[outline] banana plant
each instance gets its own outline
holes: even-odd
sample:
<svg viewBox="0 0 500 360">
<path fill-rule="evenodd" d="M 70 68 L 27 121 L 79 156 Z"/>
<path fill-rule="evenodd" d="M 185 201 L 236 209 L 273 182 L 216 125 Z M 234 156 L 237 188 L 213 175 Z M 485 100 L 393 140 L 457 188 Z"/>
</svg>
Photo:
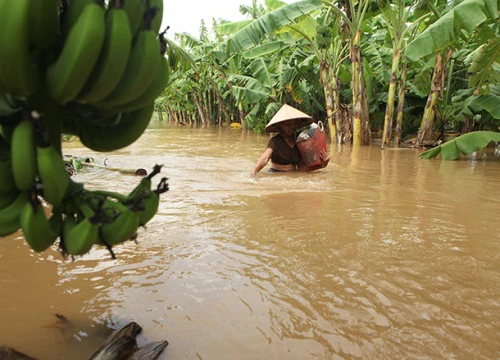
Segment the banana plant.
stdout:
<svg viewBox="0 0 500 360">
<path fill-rule="evenodd" d="M 411 34 L 412 30 L 427 16 L 427 14 L 412 22 L 410 20 L 413 13 L 412 8 L 407 6 L 405 0 L 400 0 L 393 4 L 389 4 L 382 12 L 382 17 L 391 37 L 393 56 L 387 103 L 386 108 L 382 138 L 382 148 L 390 143 L 392 128 L 394 108 L 394 100 L 399 77 L 401 80 L 400 61 L 401 54 L 404 50 L 404 44 L 408 37 L 407 34 Z M 399 82 L 400 90 L 405 86 L 404 82 Z M 405 94 L 400 92 L 400 96 Z M 398 120 L 402 121 L 402 118 Z"/>
<path fill-rule="evenodd" d="M 492 142 L 500 142 L 500 132 L 484 131 L 477 131 L 465 134 L 426 151 L 420 154 L 421 159 L 427 159 L 434 158 L 440 154 L 443 161 L 444 160 L 456 160 L 460 158 L 460 154 L 467 155 L 482 149 Z"/>
<path fill-rule="evenodd" d="M 242 52 L 251 48 L 261 45 L 263 39 L 287 25 L 291 24 L 301 17 L 319 9 L 322 7 L 322 0 L 302 0 L 294 3 L 279 7 L 263 15 L 257 19 L 251 21 L 227 39 L 226 44 L 230 52 Z"/>
<path fill-rule="evenodd" d="M 417 140 L 417 144 L 422 144 L 426 139 L 430 139 L 433 128 L 433 119 L 434 107 L 437 100 L 437 91 L 444 80 L 442 69 L 448 64 L 442 62 L 444 53 L 457 44 L 460 38 L 476 40 L 479 49 L 476 54 L 477 60 L 472 62 L 469 72 L 471 76 L 469 80 L 469 86 L 476 87 L 476 95 L 489 92 L 489 81 L 497 83 L 500 76 L 498 69 L 498 55 L 500 48 L 498 37 L 498 5 L 497 0 L 465 0 L 453 7 L 408 44 L 406 51 L 406 55 L 409 60 L 414 61 L 433 54 L 437 54 L 436 66 L 441 66 L 437 71 L 433 89 L 429 95 L 428 102 L 421 124 Z"/>
</svg>

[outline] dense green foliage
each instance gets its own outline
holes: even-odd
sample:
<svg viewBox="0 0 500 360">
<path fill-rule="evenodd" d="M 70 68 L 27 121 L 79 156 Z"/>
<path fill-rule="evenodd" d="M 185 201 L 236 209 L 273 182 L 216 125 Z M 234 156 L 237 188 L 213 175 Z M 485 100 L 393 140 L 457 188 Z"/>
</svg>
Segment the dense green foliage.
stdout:
<svg viewBox="0 0 500 360">
<path fill-rule="evenodd" d="M 324 2 L 317 0 L 304 0 L 289 4 L 276 0 L 266 0 L 265 5 L 241 6 L 242 22 L 214 20 L 211 32 L 202 21 L 199 38 L 186 34 L 177 34 L 175 41 L 169 40 L 169 58 L 172 71 L 169 85 L 156 105 L 168 113 L 170 121 L 200 124 L 226 124 L 239 121 L 244 127 L 260 131 L 284 102 L 309 113 L 317 120 L 325 121 L 328 101 L 326 83 L 335 84 L 339 104 L 352 112 L 353 96 L 353 69 L 349 52 L 349 43 L 352 55 L 354 33 L 358 31 L 371 132 L 383 129 L 391 75 L 400 81 L 404 96 L 402 135 L 417 133 L 431 89 L 440 93 L 432 112 L 434 132 L 442 135 L 445 131 L 464 132 L 475 130 L 498 131 L 500 124 L 500 48 L 497 0 L 432 1 L 412 2 L 402 0 L 387 2 L 364 1 Z M 431 86 L 437 54 L 443 54 L 443 77 L 437 89 Z M 393 64 L 395 51 L 400 52 L 406 64 L 406 77 L 401 80 L 401 63 Z M 320 73 L 326 68 L 326 78 Z"/>
</svg>

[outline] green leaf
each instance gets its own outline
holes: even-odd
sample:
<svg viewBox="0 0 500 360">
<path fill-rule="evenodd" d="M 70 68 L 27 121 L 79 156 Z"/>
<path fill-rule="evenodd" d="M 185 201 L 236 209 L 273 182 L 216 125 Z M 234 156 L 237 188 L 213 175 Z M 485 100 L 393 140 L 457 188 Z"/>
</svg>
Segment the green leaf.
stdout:
<svg viewBox="0 0 500 360">
<path fill-rule="evenodd" d="M 446 142 L 439 146 L 426 151 L 420 154 L 421 159 L 429 159 L 435 157 L 441 152 L 442 160 L 455 160 L 460 158 L 460 154 L 467 155 L 484 148 L 491 142 L 500 142 L 500 133 L 489 131 L 478 131 L 465 134 Z"/>
<path fill-rule="evenodd" d="M 267 43 L 260 46 L 255 47 L 243 53 L 243 56 L 247 59 L 251 59 L 263 57 L 267 55 L 272 54 L 284 48 L 286 46 L 285 45 L 283 41 L 275 41 L 273 42 Z"/>
<path fill-rule="evenodd" d="M 254 60 L 249 66 L 254 78 L 264 85 L 269 86 L 273 86 L 276 82 L 272 75 L 269 71 L 269 65 L 263 58 L 259 58 Z"/>
<path fill-rule="evenodd" d="M 492 117 L 496 119 L 500 119 L 500 97 L 496 95 L 492 94 L 489 94 L 485 95 L 480 95 L 475 101 L 475 103 L 481 107 L 489 113 Z"/>
<path fill-rule="evenodd" d="M 230 35 L 234 34 L 238 32 L 253 22 L 254 22 L 254 18 L 249 20 L 245 20 L 236 22 L 233 22 L 223 23 L 216 27 L 216 30 L 219 35 Z"/>
<path fill-rule="evenodd" d="M 231 51 L 240 52 L 259 45 L 264 37 L 282 28 L 283 26 L 291 24 L 301 17 L 311 12 L 319 9 L 323 6 L 321 0 L 303 0 L 279 8 L 266 14 L 250 23 L 227 40 L 228 46 Z"/>
<path fill-rule="evenodd" d="M 498 37 L 492 39 L 477 50 L 468 71 L 469 75 L 469 87 L 474 87 L 481 86 L 485 82 L 493 83 L 500 76 L 494 65 L 500 63 L 500 42 Z"/>
<path fill-rule="evenodd" d="M 432 24 L 412 41 L 406 46 L 406 55 L 410 60 L 415 61 L 425 56 L 430 55 L 451 45 L 458 40 L 461 30 L 473 31 L 480 25 L 489 20 L 494 21 L 498 16 L 496 0 L 464 0 Z"/>
</svg>

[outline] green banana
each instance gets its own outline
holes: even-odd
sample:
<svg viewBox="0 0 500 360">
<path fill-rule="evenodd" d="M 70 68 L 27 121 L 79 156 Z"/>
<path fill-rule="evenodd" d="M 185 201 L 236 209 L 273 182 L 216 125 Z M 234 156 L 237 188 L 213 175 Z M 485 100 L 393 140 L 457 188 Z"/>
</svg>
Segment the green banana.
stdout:
<svg viewBox="0 0 500 360">
<path fill-rule="evenodd" d="M 15 199 L 18 196 L 19 192 L 17 191 L 9 191 L 11 192 L 1 193 L 0 194 L 0 210 L 1 210 L 10 205 Z"/>
<path fill-rule="evenodd" d="M 145 226 L 147 222 L 151 220 L 157 212 L 159 207 L 160 199 L 160 194 L 164 192 L 168 191 L 168 185 L 166 182 L 168 178 L 162 178 L 157 188 L 157 189 L 147 192 L 140 204 L 145 208 L 138 212 L 139 216 L 139 222 L 141 226 Z"/>
<path fill-rule="evenodd" d="M 2 24 L 2 30 L 0 33 L 0 68 L 1 78 L 3 86 L 8 92 L 21 95 L 32 95 L 37 89 L 38 78 L 37 74 L 38 68 L 31 56 L 29 33 L 30 23 L 30 12 L 31 0 L 17 0 L 15 1 L 0 1 L 0 24 Z"/>
<path fill-rule="evenodd" d="M 85 84 L 96 63 L 104 41 L 105 31 L 104 8 L 96 3 L 89 3 L 84 8 L 82 13 L 70 31 L 64 43 L 59 56 L 55 62 L 48 67 L 46 76 L 46 80 L 48 91 L 51 97 L 60 104 L 64 105 L 75 98 L 79 93 Z"/>
<path fill-rule="evenodd" d="M 7 193 L 12 193 L 16 188 L 16 186 L 14 180 L 10 163 L 9 162 L 0 160 L 0 196 L 2 196 Z"/>
<path fill-rule="evenodd" d="M 136 233 L 139 226 L 139 217 L 138 213 L 117 201 L 112 201 L 110 200 L 105 203 L 103 210 L 106 210 L 107 207 L 114 209 L 119 213 L 108 222 L 105 222 L 101 225 L 99 233 L 99 243 L 105 244 L 107 246 L 112 246 L 123 242 L 133 238 Z"/>
<path fill-rule="evenodd" d="M 106 14 L 106 29 L 104 43 L 97 63 L 81 94 L 77 97 L 78 101 L 90 103 L 96 103 L 108 96 L 118 83 L 125 69 L 132 45 L 132 35 L 127 15 L 123 9 L 117 8 L 110 8 Z"/>
<path fill-rule="evenodd" d="M 107 152 L 117 150 L 128 146 L 137 140 L 143 133 L 149 124 L 154 108 L 154 102 L 143 108 L 126 114 L 122 114 L 119 122 L 114 125 L 103 127 L 96 126 L 92 121 L 82 121 L 76 124 L 79 128 L 79 133 L 80 141 L 89 149 L 101 152 Z"/>
<path fill-rule="evenodd" d="M 150 22 L 149 27 L 153 32 L 158 33 L 160 30 L 163 18 L 163 9 L 164 7 L 163 0 L 145 0 L 147 10 L 149 13 L 149 18 Z"/>
<path fill-rule="evenodd" d="M 0 237 L 4 237 L 9 235 L 19 230 L 20 228 L 20 216 L 22 211 L 24 207 L 29 201 L 29 192 L 20 192 L 12 203 L 6 207 L 0 210 Z"/>
<path fill-rule="evenodd" d="M 53 206 L 59 206 L 61 203 L 64 197 L 69 184 L 70 176 L 65 166 L 62 156 L 54 147 L 49 145 L 50 146 L 38 146 L 37 148 L 36 155 L 38 174 L 43 187 L 43 198 Z"/>
<path fill-rule="evenodd" d="M 37 199 L 35 199 L 26 203 L 20 215 L 20 225 L 25 239 L 31 248 L 36 252 L 42 252 L 51 246 L 56 240 L 60 233 L 62 218 L 61 214 L 56 211 L 49 219 L 45 213 L 43 206 Z"/>
<path fill-rule="evenodd" d="M 123 8 L 127 15 L 129 21 L 132 38 L 135 39 L 141 27 L 142 22 L 145 11 L 145 6 L 144 8 L 143 0 L 125 0 Z"/>
<path fill-rule="evenodd" d="M 18 102 L 17 104 L 16 99 L 15 99 L 9 94 L 4 94 L 0 95 L 0 117 L 4 117 L 17 113 L 22 110 L 22 108 Z M 1 124 L 2 123 L 4 122 L 0 120 Z"/>
<path fill-rule="evenodd" d="M 134 202 L 137 197 L 142 196 L 146 192 L 151 191 L 152 185 L 152 178 L 161 172 L 162 165 L 154 165 L 153 169 L 149 175 L 143 177 L 137 186 L 127 195 L 125 200 L 122 201 L 129 203 Z"/>
<path fill-rule="evenodd" d="M 13 177 L 17 188 L 21 191 L 27 191 L 32 187 L 37 173 L 36 164 L 36 150 L 33 119 L 26 117 L 14 128 L 11 140 L 11 164 Z"/>
<path fill-rule="evenodd" d="M 135 99 L 124 105 L 117 108 L 121 112 L 130 112 L 142 108 L 148 104 L 155 101 L 155 100 L 161 93 L 166 86 L 168 82 L 169 76 L 169 64 L 167 58 L 163 57 L 160 64 L 160 68 L 157 74 L 144 93 Z"/>
<path fill-rule="evenodd" d="M 156 34 L 151 31 L 143 30 L 139 33 L 130 53 L 124 73 L 114 90 L 104 100 L 97 104 L 98 107 L 111 108 L 123 105 L 138 97 L 146 90 L 156 74 L 160 65 L 161 58 L 159 41 L 156 38 Z"/>
<path fill-rule="evenodd" d="M 87 5 L 96 1 L 92 0 L 70 0 L 68 5 L 61 15 L 61 33 L 63 37 L 67 37 L 71 30 L 71 29 L 75 24 L 86 6 Z"/>
<path fill-rule="evenodd" d="M 70 255 L 83 255 L 90 251 L 93 245 L 97 242 L 98 238 L 99 224 L 93 221 L 92 218 L 85 218 L 77 223 L 71 223 L 66 220 L 66 224 L 63 227 L 63 236 L 65 248 Z"/>
<path fill-rule="evenodd" d="M 38 0 L 34 1 L 31 1 L 30 8 L 30 22 L 29 26 L 30 30 L 30 38 L 35 45 L 40 48 L 45 49 L 54 44 L 59 34 L 59 4 L 60 0 Z"/>
<path fill-rule="evenodd" d="M 167 178 L 162 178 L 156 189 L 152 191 L 152 178 L 161 171 L 162 165 L 155 165 L 152 172 L 148 175 L 142 178 L 139 184 L 130 192 L 125 201 L 126 204 L 132 204 L 133 207 L 138 208 L 139 224 L 143 226 L 155 215 L 158 209 L 160 200 L 159 195 L 164 192 L 168 191 Z"/>
</svg>

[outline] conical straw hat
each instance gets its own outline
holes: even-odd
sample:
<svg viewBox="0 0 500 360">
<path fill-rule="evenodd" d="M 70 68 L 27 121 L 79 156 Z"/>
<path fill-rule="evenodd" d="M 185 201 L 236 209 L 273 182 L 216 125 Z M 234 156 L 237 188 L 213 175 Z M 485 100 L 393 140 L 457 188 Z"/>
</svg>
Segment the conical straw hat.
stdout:
<svg viewBox="0 0 500 360">
<path fill-rule="evenodd" d="M 268 132 L 279 132 L 281 123 L 291 120 L 297 120 L 297 129 L 308 125 L 312 123 L 313 121 L 312 117 L 298 110 L 291 106 L 284 104 L 280 109 L 273 117 L 270 122 L 266 125 L 265 130 Z"/>
</svg>

